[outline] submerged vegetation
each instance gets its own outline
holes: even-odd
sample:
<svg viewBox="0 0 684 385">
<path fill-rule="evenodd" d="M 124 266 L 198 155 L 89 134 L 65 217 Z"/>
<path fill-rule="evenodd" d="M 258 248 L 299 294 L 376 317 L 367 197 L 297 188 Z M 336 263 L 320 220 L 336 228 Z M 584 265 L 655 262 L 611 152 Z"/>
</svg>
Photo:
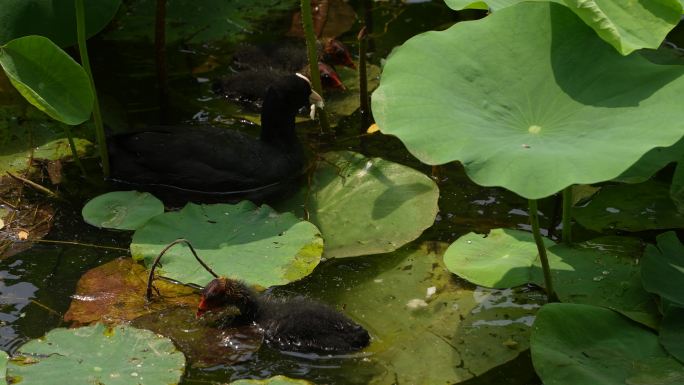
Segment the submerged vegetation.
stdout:
<svg viewBox="0 0 684 385">
<path fill-rule="evenodd" d="M 684 222 L 683 110 L 684 62 L 679 44 L 683 1 L 645 0 L 638 2 L 551 0 L 436 0 L 419 4 L 288 0 L 174 2 L 144 0 L 70 1 L 25 0 L 5 6 L 0 35 L 0 174 L 0 255 L 2 259 L 2 378 L 11 383 L 64 383 L 51 373 L 66 373 L 72 383 L 307 383 L 622 384 L 684 384 L 684 245 L 680 239 Z M 212 93 L 212 83 L 228 78 L 251 85 L 276 83 L 283 74 L 250 53 L 281 46 L 278 60 L 300 60 L 285 46 L 306 46 L 309 64 L 293 81 L 301 95 L 273 86 L 262 99 Z M 109 163 L 122 164 L 123 151 L 107 152 L 116 137 L 130 138 L 126 154 L 149 170 L 133 192 L 127 179 L 141 180 L 140 168 L 128 168 L 109 179 Z M 363 58 L 344 67 L 319 63 L 333 37 L 341 49 L 358 47 Z M 314 88 L 324 95 L 324 113 L 302 107 Z M 345 85 L 321 90 L 319 67 L 334 77 Z M 341 342 L 351 330 L 360 340 L 350 348 Z M 219 307 L 207 293 L 222 283 Z M 372 116 L 378 129 L 367 129 L 369 91 Z M 248 76 L 236 75 L 236 68 L 248 68 Z"/>
</svg>

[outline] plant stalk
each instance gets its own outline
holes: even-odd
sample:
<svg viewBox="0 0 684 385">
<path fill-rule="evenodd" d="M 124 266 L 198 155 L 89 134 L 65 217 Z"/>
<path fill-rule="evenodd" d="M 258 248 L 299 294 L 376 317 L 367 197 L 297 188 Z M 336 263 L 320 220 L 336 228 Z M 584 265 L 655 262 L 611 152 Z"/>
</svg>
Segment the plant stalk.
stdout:
<svg viewBox="0 0 684 385">
<path fill-rule="evenodd" d="M 71 130 L 69 126 L 65 124 L 63 128 L 65 132 L 74 161 L 81 171 L 83 177 L 87 178 L 87 173 L 83 165 L 80 160 L 73 138 Z"/>
<path fill-rule="evenodd" d="M 367 38 L 366 27 L 364 26 L 360 31 L 357 36 L 359 43 L 359 79 L 360 101 L 360 106 L 361 124 L 360 133 L 365 133 L 370 123 L 369 114 L 370 116 L 369 100 L 367 82 L 366 54 L 367 50 Z"/>
<path fill-rule="evenodd" d="M 314 90 L 320 95 L 322 95 L 322 88 L 318 66 L 318 59 L 317 40 L 314 32 L 312 11 L 311 4 L 311 0 L 301 0 L 300 6 L 301 10 L 303 30 L 305 35 L 307 50 L 307 54 L 309 65 L 310 79 Z M 319 112 L 319 116 L 321 128 L 324 132 L 329 132 L 330 130 L 327 114 L 323 108 Z"/>
<path fill-rule="evenodd" d="M 572 210 L 573 202 L 572 189 L 572 185 L 565 188 L 562 193 L 563 200 L 562 219 L 562 236 L 561 238 L 563 243 L 568 244 L 572 244 Z"/>
<path fill-rule="evenodd" d="M 148 302 L 151 301 L 152 293 L 152 283 L 154 279 L 154 272 L 162 257 L 167 251 L 175 245 L 181 243 L 187 244 L 195 258 L 201 265 L 206 270 L 214 277 L 217 278 L 219 277 L 198 255 L 195 250 L 191 243 L 188 240 L 180 238 L 182 239 L 177 239 L 166 246 L 164 248 L 155 259 L 151 267 L 150 272 L 148 276 L 147 288 L 146 293 L 146 299 Z"/>
<path fill-rule="evenodd" d="M 84 0 L 75 0 L 77 27 L 77 38 L 81 63 L 88 76 L 93 94 L 94 98 L 93 109 L 93 118 L 95 126 L 95 130 L 102 166 L 104 178 L 109 177 L 110 173 L 109 159 L 103 123 L 96 89 L 90 66 L 86 42 L 85 21 Z"/>
<path fill-rule="evenodd" d="M 544 277 L 547 296 L 549 302 L 559 302 L 558 297 L 553 287 L 551 272 L 546 251 L 540 230 L 538 214 L 537 200 L 529 199 L 529 215 L 533 234 L 538 251 L 541 263 Z"/>
</svg>

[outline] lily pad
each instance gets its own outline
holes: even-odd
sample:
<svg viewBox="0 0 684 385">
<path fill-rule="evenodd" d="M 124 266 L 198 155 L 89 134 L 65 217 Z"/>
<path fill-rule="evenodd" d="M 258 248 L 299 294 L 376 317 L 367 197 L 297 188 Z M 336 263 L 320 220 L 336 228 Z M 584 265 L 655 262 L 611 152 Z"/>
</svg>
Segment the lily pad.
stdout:
<svg viewBox="0 0 684 385">
<path fill-rule="evenodd" d="M 684 308 L 675 306 L 669 308 L 664 317 L 661 326 L 659 337 L 659 341 L 667 351 L 681 362 L 684 362 Z"/>
<path fill-rule="evenodd" d="M 178 238 L 184 238 L 190 241 L 203 260 L 217 273 L 265 287 L 285 284 L 310 274 L 319 262 L 323 249 L 323 240 L 316 226 L 306 221 L 300 221 L 291 213 L 279 214 L 267 205 L 258 207 L 247 200 L 234 205 L 227 204 L 201 205 L 190 203 L 178 212 L 170 212 L 154 217 L 134 233 L 130 249 L 134 259 L 142 259 L 148 267 L 165 246 Z M 160 275 L 182 282 L 204 285 L 214 278 L 195 260 L 187 246 L 178 245 L 167 252 L 161 262 Z"/>
<path fill-rule="evenodd" d="M 6 376 L 6 369 L 8 362 L 9 357 L 7 353 L 3 351 L 0 351 L 0 385 L 7 385 Z"/>
<path fill-rule="evenodd" d="M 76 29 L 75 0 L 62 0 L 58 2 L 51 0 L 3 0 L 3 11 L 0 15 L 0 43 L 4 43 L 12 39 L 29 35 L 39 35 L 47 37 L 59 46 L 64 47 L 76 44 L 77 40 Z M 84 1 L 84 9 L 86 24 L 86 36 L 91 37 L 103 29 L 113 17 L 118 9 L 121 2 L 120 0 L 99 0 L 97 1 Z"/>
<path fill-rule="evenodd" d="M 536 311 L 544 300 L 540 294 L 526 290 L 493 290 L 473 287 L 453 278 L 444 268 L 441 255 L 446 244 L 429 242 L 378 258 L 342 259 L 326 264 L 306 281 L 316 293 L 343 307 L 345 312 L 368 329 L 373 339 L 372 343 L 365 351 L 372 353 L 372 358 L 384 367 L 370 384 L 435 384 L 456 383 L 482 374 L 493 368 L 514 359 L 528 348 L 530 328 Z"/>
<path fill-rule="evenodd" d="M 524 2 L 496 12 L 478 21 L 459 23 L 445 31 L 424 33 L 409 40 L 388 58 L 379 87 L 373 95 L 373 113 L 382 132 L 397 136 L 417 158 L 426 163 L 435 165 L 459 160 L 472 180 L 483 186 L 501 186 L 529 199 L 544 198 L 572 184 L 588 184 L 615 178 L 652 148 L 672 145 L 684 135 L 684 112 L 676 102 L 677 96 L 684 92 L 684 67 L 655 65 L 638 55 L 623 57 L 603 41 L 565 6 L 543 2 Z M 659 130 L 643 130 L 644 126 L 658 126 Z"/>
<path fill-rule="evenodd" d="M 649 244 L 644 252 L 643 263 L 641 274 L 644 288 L 649 292 L 660 296 L 662 299 L 678 305 L 684 307 L 684 246 L 679 240 L 675 232 L 670 231 L 659 235 L 657 238 L 657 247 Z"/>
<path fill-rule="evenodd" d="M 379 158 L 367 158 L 360 154 L 347 151 L 325 153 L 318 162 L 309 186 L 304 187 L 297 196 L 278 206 L 284 210 L 289 209 L 301 213 L 305 208 L 309 215 L 309 220 L 319 228 L 326 242 L 324 257 L 335 258 L 390 252 L 415 239 L 427 228 L 432 225 L 438 209 L 437 205 L 439 191 L 435 183 L 427 176 L 411 168 Z"/>
<path fill-rule="evenodd" d="M 294 379 L 280 375 L 263 380 L 245 379 L 239 380 L 229 383 L 229 385 L 313 385 L 313 383 L 305 380 L 298 379 Z"/>
<path fill-rule="evenodd" d="M 643 183 L 630 185 L 623 184 L 604 186 L 586 206 L 573 208 L 573 216 L 582 227 L 601 232 L 618 230 L 631 231 L 636 231 L 677 228 L 684 227 L 684 214 L 680 214 L 670 197 L 670 185 L 659 181 L 653 180 Z"/>
<path fill-rule="evenodd" d="M 343 91 L 334 91 L 325 95 L 325 109 L 329 114 L 332 122 L 337 123 L 340 118 L 348 116 L 352 114 L 359 109 L 360 88 L 359 87 L 359 70 L 346 67 L 338 66 L 336 70 L 342 82 L 347 89 Z M 376 89 L 379 85 L 380 67 L 370 64 L 367 67 L 367 88 L 369 93 Z"/>
<path fill-rule="evenodd" d="M 100 228 L 104 228 L 124 230 L 135 230 L 142 226 L 151 218 L 164 212 L 164 207 L 162 202 L 151 194 L 146 192 L 130 191 L 118 191 L 116 192 L 110 192 L 96 197 L 87 202 L 82 210 L 82 215 L 86 223 Z"/>
<path fill-rule="evenodd" d="M 637 385 L 674 385 L 684 383 L 684 366 L 668 355 L 658 342 L 658 337 L 652 332 L 637 325 L 615 312 L 605 308 L 576 304 L 563 304 L 557 303 L 546 305 L 538 312 L 531 338 L 531 349 L 534 368 L 545 385 L 585 384 L 602 385 L 632 384 Z"/>
<path fill-rule="evenodd" d="M 56 120 L 71 125 L 77 125 L 89 119 L 92 111 L 94 97 L 88 77 L 84 69 L 65 52 L 47 38 L 40 36 L 27 36 L 15 39 L 0 47 L 0 64 L 9 78 L 12 84 L 30 103 Z"/>
<path fill-rule="evenodd" d="M 532 233 L 518 230 L 506 229 L 494 229 L 485 237 L 475 233 L 469 233 L 461 237 L 449 246 L 444 256 L 444 262 L 448 270 L 473 283 L 492 288 L 509 288 L 536 281 L 533 267 L 539 267 L 538 252 Z M 552 240 L 543 237 L 544 244 L 547 248 L 555 244 Z"/>
<path fill-rule="evenodd" d="M 93 384 L 110 385 L 140 383 L 147 385 L 164 385 L 179 382 L 184 370 L 185 359 L 182 353 L 177 350 L 169 339 L 160 337 L 149 331 L 128 326 L 107 327 L 101 324 L 73 329 L 54 329 L 40 339 L 30 341 L 18 349 L 8 366 L 7 375 L 12 383 L 31 384 Z"/>
<path fill-rule="evenodd" d="M 65 321 L 80 325 L 85 325 L 97 322 L 104 322 L 109 324 L 124 323 L 171 306 L 184 305 L 189 308 L 195 308 L 199 302 L 199 297 L 194 289 L 162 280 L 154 280 L 154 300 L 148 304 L 145 298 L 148 271 L 141 265 L 130 258 L 119 258 L 90 270 L 83 275 L 79 280 L 69 308 L 64 317 Z"/>
</svg>

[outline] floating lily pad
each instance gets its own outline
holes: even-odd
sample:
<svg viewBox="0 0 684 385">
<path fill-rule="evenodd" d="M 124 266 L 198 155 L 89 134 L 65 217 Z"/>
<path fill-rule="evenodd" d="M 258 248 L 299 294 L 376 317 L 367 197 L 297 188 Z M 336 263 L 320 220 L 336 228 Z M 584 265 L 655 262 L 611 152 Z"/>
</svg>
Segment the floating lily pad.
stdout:
<svg viewBox="0 0 684 385">
<path fill-rule="evenodd" d="M 205 0 L 200 3 L 179 1 L 168 2 L 166 16 L 167 27 L 166 32 L 167 44 L 187 43 L 204 45 L 217 42 L 230 43 L 236 43 L 248 36 L 260 31 L 264 26 L 259 23 L 274 13 L 296 9 L 298 2 L 294 0 L 234 0 L 229 3 L 222 0 Z M 109 40 L 154 42 L 154 28 L 150 28 L 154 24 L 155 0 L 137 0 L 124 4 L 125 10 L 117 20 L 118 28 L 112 29 L 104 34 L 104 38 Z"/>
<path fill-rule="evenodd" d="M 0 385 L 7 385 L 6 376 L 6 369 L 8 362 L 9 357 L 7 353 L 3 351 L 0 351 Z"/>
<path fill-rule="evenodd" d="M 169 339 L 160 337 L 149 331 L 128 326 L 107 327 L 101 324 L 73 329 L 53 329 L 43 338 L 30 341 L 18 349 L 8 366 L 7 375 L 12 383 L 31 384 L 93 384 L 110 385 L 140 383 L 147 385 L 165 385 L 179 382 L 184 371 L 185 359 L 182 353 L 177 350 Z"/>
<path fill-rule="evenodd" d="M 131 253 L 134 258 L 143 260 L 148 267 L 165 246 L 178 238 L 184 238 L 190 241 L 201 257 L 215 272 L 265 287 L 285 284 L 299 279 L 309 274 L 319 262 L 323 249 L 323 241 L 318 229 L 310 222 L 298 220 L 292 213 L 279 214 L 266 205 L 258 207 L 247 200 L 234 205 L 227 204 L 201 205 L 190 203 L 178 212 L 170 212 L 154 217 L 134 233 L 131 245 Z M 187 245 L 178 245 L 168 251 L 161 261 L 160 274 L 185 283 L 206 284 L 214 278 L 194 259 Z"/>
<path fill-rule="evenodd" d="M 537 281 L 536 273 L 532 272 L 539 267 L 537 248 L 532 234 L 524 231 L 508 229 L 493 229 L 485 238 L 482 234 L 469 233 L 461 237 L 449 246 L 444 256 L 444 263 L 448 269 L 463 278 L 473 283 L 492 288 L 509 288 Z M 547 248 L 555 244 L 553 241 L 543 237 L 544 243 Z"/>
<path fill-rule="evenodd" d="M 652 148 L 672 145 L 684 135 L 684 112 L 676 102 L 684 90 L 684 68 L 680 66 L 662 66 L 653 64 L 638 55 L 623 57 L 599 38 L 568 8 L 559 4 L 542 2 L 523 2 L 496 12 L 481 20 L 456 24 L 445 31 L 424 33 L 409 40 L 392 53 L 384 68 L 380 86 L 373 95 L 373 113 L 382 132 L 397 136 L 418 159 L 429 164 L 442 164 L 457 160 L 461 162 L 470 178 L 482 186 L 502 186 L 526 198 L 536 199 L 548 196 L 572 184 L 588 184 L 615 178 Z M 645 126 L 658 126 L 659 130 L 643 130 Z"/>
<path fill-rule="evenodd" d="M 649 292 L 660 296 L 662 299 L 684 307 L 684 246 L 679 240 L 675 232 L 668 232 L 657 236 L 657 247 L 649 244 L 644 252 L 643 263 L 641 274 L 644 288 Z"/>
<path fill-rule="evenodd" d="M 155 280 L 153 284 L 155 289 L 153 301 L 148 304 L 145 298 L 148 271 L 141 265 L 130 258 L 120 258 L 89 270 L 79 280 L 69 308 L 64 317 L 64 321 L 82 325 L 98 322 L 104 322 L 110 324 L 127 322 L 147 314 L 172 306 L 183 305 L 194 309 L 199 301 L 199 297 L 194 289 L 162 280 Z"/>
<path fill-rule="evenodd" d="M 304 208 L 308 212 L 310 221 L 318 226 L 326 242 L 324 257 L 345 257 L 390 252 L 415 239 L 427 228 L 432 225 L 438 209 L 437 205 L 439 191 L 435 183 L 427 176 L 411 168 L 379 158 L 367 158 L 358 153 L 343 151 L 325 153 L 318 162 L 309 186 L 305 186 L 300 193 L 278 207 L 302 213 Z"/>
<path fill-rule="evenodd" d="M 538 313 L 534 325 L 531 340 L 532 360 L 537 373 L 545 385 L 587 384 L 600 385 L 628 384 L 641 385 L 672 385 L 684 383 L 684 366 L 668 355 L 658 342 L 657 335 L 609 309 L 585 305 L 584 304 L 546 304 Z"/>
<path fill-rule="evenodd" d="M 40 35 L 48 38 L 58 45 L 64 47 L 76 44 L 77 40 L 76 29 L 75 0 L 62 0 L 58 2 L 51 0 L 4 0 L 3 5 L 3 11 L 0 15 L 0 43 L 4 43 L 12 39 L 29 35 Z M 100 0 L 96 1 L 84 1 L 84 9 L 86 24 L 86 37 L 93 36 L 105 27 L 116 13 L 121 2 L 120 0 Z"/>
<path fill-rule="evenodd" d="M 383 367 L 378 376 L 368 383 L 379 384 L 437 384 L 456 383 L 482 374 L 495 367 L 514 359 L 528 348 L 530 328 L 536 311 L 544 300 L 540 294 L 526 290 L 494 290 L 472 287 L 452 278 L 441 262 L 441 255 L 446 245 L 439 243 L 424 243 L 418 248 L 412 247 L 378 258 L 341 259 L 326 264 L 305 282 L 319 295 L 323 295 L 344 308 L 344 312 L 368 329 L 373 339 L 371 345 L 365 349 Z"/>
<path fill-rule="evenodd" d="M 94 97 L 88 77 L 84 69 L 65 52 L 47 38 L 40 36 L 28 36 L 15 39 L 0 47 L 0 64 L 13 85 L 30 103 L 56 120 L 71 125 L 77 125 L 89 119 L 92 111 Z"/>
<path fill-rule="evenodd" d="M 659 341 L 667 351 L 681 362 L 684 362 L 684 308 L 675 306 L 669 308 L 664 317 L 661 326 L 659 337 Z"/>
<path fill-rule="evenodd" d="M 630 185 L 624 184 L 605 186 L 594 196 L 590 203 L 582 207 L 573 207 L 573 216 L 579 224 L 589 229 L 602 232 L 614 230 L 635 231 L 658 229 L 666 229 L 684 227 L 684 214 L 679 213 L 670 196 L 670 185 L 653 180 L 643 183 Z"/>
<path fill-rule="evenodd" d="M 333 91 L 325 95 L 325 109 L 330 115 L 332 121 L 336 123 L 343 117 L 349 116 L 359 109 L 359 102 L 360 98 L 359 89 L 359 70 L 346 67 L 339 66 L 335 69 L 346 88 L 346 91 Z M 370 64 L 367 67 L 367 87 L 369 93 L 376 89 L 379 84 L 380 67 Z"/>
<path fill-rule="evenodd" d="M 142 226 L 151 218 L 164 212 L 164 207 L 162 202 L 151 194 L 146 192 L 130 191 L 119 191 L 115 192 L 110 192 L 96 197 L 87 202 L 82 210 L 82 215 L 86 223 L 102 228 L 125 230 L 135 230 Z"/>
<path fill-rule="evenodd" d="M 171 307 L 141 316 L 132 322 L 134 326 L 151 330 L 171 339 L 186 356 L 189 363 L 194 367 L 209 367 L 219 365 L 229 365 L 250 360 L 262 344 L 263 336 L 263 331 L 255 325 L 248 325 L 237 328 L 219 325 L 212 325 L 205 322 L 206 315 L 202 320 L 197 320 L 195 314 L 196 307 L 192 308 L 182 307 Z"/>
<path fill-rule="evenodd" d="M 584 303 L 615 308 L 627 314 L 632 318 L 651 327 L 656 327 L 657 311 L 651 298 L 641 287 L 638 259 L 643 249 L 639 240 L 625 237 L 605 237 L 571 247 L 545 240 L 549 262 L 556 291 L 563 302 Z M 541 286 L 545 284 L 536 246 L 530 233 L 517 230 L 493 229 L 486 238 L 481 235 L 470 233 L 460 238 L 450 246 L 445 255 L 445 263 L 448 269 L 475 284 L 499 288 L 513 287 L 531 283 Z"/>
<path fill-rule="evenodd" d="M 229 383 L 229 385 L 313 385 L 313 383 L 305 380 L 298 379 L 294 379 L 280 375 L 263 380 L 245 379 L 239 380 Z"/>
</svg>

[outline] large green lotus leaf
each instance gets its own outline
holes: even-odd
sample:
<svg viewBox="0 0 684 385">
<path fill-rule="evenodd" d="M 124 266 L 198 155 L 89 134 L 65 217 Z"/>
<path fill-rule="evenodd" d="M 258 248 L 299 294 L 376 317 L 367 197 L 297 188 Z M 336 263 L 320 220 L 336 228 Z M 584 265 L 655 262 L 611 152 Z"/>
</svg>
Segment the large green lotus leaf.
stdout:
<svg viewBox="0 0 684 385">
<path fill-rule="evenodd" d="M 526 198 L 535 199 L 550 195 L 572 184 L 604 181 L 617 177 L 651 148 L 672 145 L 684 135 L 684 112 L 675 101 L 684 90 L 684 67 L 655 65 L 638 55 L 623 57 L 601 39 L 566 7 L 555 3 L 524 2 L 496 12 L 478 21 L 459 23 L 445 31 L 424 33 L 409 40 L 388 58 L 379 87 L 373 95 L 373 113 L 382 132 L 400 137 L 412 154 L 427 164 L 442 164 L 456 160 L 462 163 L 468 175 L 477 183 L 484 186 L 502 186 Z M 659 127 L 648 131 L 643 127 Z"/>
<path fill-rule="evenodd" d="M 417 238 L 424 230 L 432 225 L 438 209 L 437 204 L 439 193 L 438 187 L 429 177 L 411 168 L 379 158 L 367 158 L 360 154 L 348 151 L 325 153 L 317 163 L 309 186 L 305 186 L 299 194 L 278 207 L 302 212 L 304 207 L 309 215 L 309 220 L 319 228 L 326 242 L 324 257 L 346 257 L 389 252 Z"/>
<path fill-rule="evenodd" d="M 651 150 L 645 154 L 633 165 L 617 177 L 615 181 L 627 183 L 641 183 L 648 180 L 658 171 L 670 163 L 680 161 L 684 152 L 684 138 L 671 146 L 663 148 L 659 147 Z"/>
<path fill-rule="evenodd" d="M 675 170 L 670 188 L 670 196 L 672 200 L 678 208 L 679 213 L 684 213 L 684 155 L 682 155 Z M 683 151 L 679 154 L 684 154 L 684 151 Z"/>
<path fill-rule="evenodd" d="M 148 303 L 145 297 L 148 272 L 141 264 L 137 263 L 130 258 L 120 258 L 87 271 L 79 280 L 68 311 L 64 315 L 64 321 L 79 325 L 84 325 L 99 322 L 104 322 L 108 324 L 125 323 L 147 314 L 167 308 L 171 306 L 184 305 L 189 308 L 195 308 L 199 302 L 199 296 L 194 289 L 162 280 L 154 280 L 154 300 Z"/>
<path fill-rule="evenodd" d="M 684 308 L 672 305 L 664 315 L 659 334 L 659 341 L 667 351 L 681 362 L 684 362 Z"/>
<path fill-rule="evenodd" d="M 0 47 L 0 64 L 9 78 L 14 87 L 33 105 L 54 119 L 70 125 L 76 125 L 88 120 L 92 111 L 94 98 L 88 77 L 84 69 L 59 47 L 43 36 L 26 36 L 11 41 Z"/>
<path fill-rule="evenodd" d="M 229 385 L 313 385 L 313 383 L 305 380 L 298 379 L 294 379 L 280 375 L 262 380 L 245 379 L 234 381 L 229 383 Z"/>
<path fill-rule="evenodd" d="M 544 306 L 538 313 L 534 325 L 530 343 L 533 363 L 537 373 L 545 385 L 589 384 L 594 385 L 620 385 L 624 384 L 637 385 L 674 385 L 684 383 L 684 366 L 668 355 L 658 342 L 658 337 L 653 332 L 634 323 L 615 312 L 604 308 L 578 304 L 551 303 Z"/>
<path fill-rule="evenodd" d="M 103 194 L 92 199 L 86 203 L 82 210 L 82 215 L 86 223 L 102 228 L 126 230 L 135 230 L 142 226 L 151 218 L 164 212 L 164 204 L 150 193 L 134 191 L 117 191 Z"/>
<path fill-rule="evenodd" d="M 577 222 L 586 228 L 597 231 L 609 231 L 613 230 L 636 231 L 677 228 L 684 226 L 684 215 L 679 212 L 670 197 L 670 186 L 662 182 L 653 180 L 643 183 L 630 185 L 623 184 L 604 186 L 586 206 L 573 208 L 573 215 Z"/>
<path fill-rule="evenodd" d="M 602 38 L 613 46 L 621 53 L 625 55 L 642 48 L 658 48 L 670 30 L 676 26 L 682 14 L 682 6 L 678 0 L 650 0 L 628 1 L 600 0 L 564 0 L 566 6 L 570 8 Z"/>
<path fill-rule="evenodd" d="M 184 1 L 171 1 L 167 3 L 166 18 L 166 40 L 168 44 L 185 43 L 206 45 L 211 42 L 236 43 L 250 35 L 258 32 L 265 27 L 259 23 L 273 13 L 286 11 L 296 8 L 298 2 L 294 0 L 233 0 L 229 2 L 222 0 L 205 0 L 200 3 Z M 117 19 L 117 28 L 107 31 L 104 35 L 105 39 L 128 41 L 139 41 L 154 42 L 154 30 L 155 0 L 136 0 L 124 3 L 124 10 Z"/>
<path fill-rule="evenodd" d="M 489 9 L 494 11 L 514 5 L 524 1 L 535 1 L 556 2 L 562 5 L 562 0 L 483 0 L 479 1 L 469 0 L 445 0 L 445 3 L 451 8 L 455 10 L 470 9 L 481 9 L 485 10 Z"/>
<path fill-rule="evenodd" d="M 675 232 L 670 231 L 659 235 L 657 238 L 657 247 L 652 245 L 648 245 L 644 253 L 641 275 L 644 288 L 649 292 L 659 295 L 662 299 L 678 305 L 684 307 L 684 246 L 679 240 Z"/>
<path fill-rule="evenodd" d="M 165 385 L 178 383 L 184 371 L 185 359 L 182 353 L 175 348 L 171 340 L 156 335 L 150 331 L 126 326 L 108 327 L 100 324 L 86 327 L 71 329 L 60 328 L 50 331 L 43 338 L 30 341 L 18 349 L 8 366 L 8 377 L 12 383 L 19 383 L 23 385 L 70 384 L 128 385 L 132 383 L 150 385 Z"/>
<path fill-rule="evenodd" d="M 456 383 L 480 375 L 513 359 L 528 348 L 529 332 L 536 310 L 543 301 L 543 296 L 525 289 L 493 290 L 473 287 L 453 278 L 444 267 L 441 256 L 446 245 L 441 243 L 428 242 L 416 247 L 407 248 L 380 258 L 340 259 L 324 265 L 313 275 L 303 282 L 311 286 L 317 295 L 324 293 L 327 302 L 332 302 L 344 307 L 344 311 L 368 329 L 374 340 L 367 350 L 383 369 L 370 384 L 437 384 Z M 329 277 L 341 277 L 333 281 Z"/>
<path fill-rule="evenodd" d="M 58 1 L 50 0 L 3 0 L 0 16 L 0 45 L 12 39 L 29 35 L 39 35 L 47 37 L 58 45 L 64 47 L 76 44 L 77 40 L 76 29 L 75 0 L 62 0 Z M 118 10 L 121 0 L 98 0 L 96 1 L 84 1 L 84 8 L 86 24 L 86 37 L 93 36 L 106 26 Z"/>
<path fill-rule="evenodd" d="M 202 259 L 218 274 L 240 279 L 264 287 L 285 284 L 299 279 L 309 274 L 319 262 L 323 249 L 323 240 L 316 226 L 306 221 L 300 221 L 291 213 L 279 214 L 266 205 L 258 207 L 247 200 L 234 205 L 227 204 L 201 205 L 190 203 L 178 212 L 170 212 L 154 217 L 134 233 L 130 248 L 132 257 L 143 260 L 148 267 L 165 246 L 178 238 L 184 238 L 190 241 Z M 213 278 L 194 258 L 186 245 L 178 245 L 167 252 L 161 262 L 160 274 L 185 283 L 206 284 Z"/>
<path fill-rule="evenodd" d="M 263 330 L 254 325 L 248 325 L 237 327 L 227 327 L 216 319 L 212 319 L 212 324 L 205 319 L 214 314 L 204 315 L 200 321 L 195 316 L 196 306 L 191 308 L 185 307 L 171 307 L 147 314 L 133 320 L 132 325 L 153 331 L 171 339 L 184 354 L 192 367 L 210 367 L 218 365 L 229 365 L 250 360 L 262 345 L 263 337 Z M 215 318 L 227 315 L 220 313 Z"/>
<path fill-rule="evenodd" d="M 461 237 L 449 246 L 444 256 L 444 263 L 450 271 L 475 284 L 493 288 L 508 288 L 534 282 L 533 266 L 538 265 L 538 255 L 537 248 L 531 233 L 519 230 L 505 229 L 494 229 L 485 237 L 475 233 L 469 233 Z M 556 243 L 546 238 L 543 238 L 546 248 L 550 247 Z"/>
</svg>

